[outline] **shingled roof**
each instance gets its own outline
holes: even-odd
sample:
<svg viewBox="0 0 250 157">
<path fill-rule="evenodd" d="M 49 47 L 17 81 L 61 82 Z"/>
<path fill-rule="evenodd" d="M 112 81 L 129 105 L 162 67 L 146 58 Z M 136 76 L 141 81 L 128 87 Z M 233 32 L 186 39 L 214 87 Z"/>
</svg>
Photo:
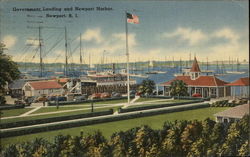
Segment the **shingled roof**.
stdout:
<svg viewBox="0 0 250 157">
<path fill-rule="evenodd" d="M 241 78 L 231 83 L 227 84 L 229 86 L 249 86 L 249 77 L 244 77 L 246 78 Z"/>
<path fill-rule="evenodd" d="M 236 118 L 242 118 L 244 115 L 249 114 L 249 104 L 243 104 L 245 105 L 241 105 L 228 109 L 218 113 L 214 114 L 214 116 L 221 117 Z"/>
<path fill-rule="evenodd" d="M 55 81 L 36 81 L 34 82 L 28 82 L 28 83 L 33 89 L 37 90 L 52 89 L 58 89 L 63 87 L 57 82 Z"/>
<path fill-rule="evenodd" d="M 192 67 L 190 71 L 191 72 L 201 72 L 201 71 L 198 64 L 196 57 L 195 57 L 193 62 Z"/>
<path fill-rule="evenodd" d="M 193 80 L 192 80 L 190 76 L 179 76 L 175 77 L 175 78 L 171 80 L 161 84 L 161 85 L 166 86 L 170 86 L 173 81 L 178 80 L 182 80 L 184 82 L 189 86 L 214 86 L 212 87 L 219 86 L 224 86 L 228 83 L 224 81 L 217 78 L 218 77 L 212 76 L 199 76 L 197 79 Z"/>
</svg>

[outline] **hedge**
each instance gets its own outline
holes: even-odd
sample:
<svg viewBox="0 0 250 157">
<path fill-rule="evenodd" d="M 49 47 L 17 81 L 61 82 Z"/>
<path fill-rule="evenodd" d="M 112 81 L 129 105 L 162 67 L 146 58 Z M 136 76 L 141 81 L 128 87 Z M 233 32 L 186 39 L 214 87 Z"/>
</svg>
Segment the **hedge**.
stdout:
<svg viewBox="0 0 250 157">
<path fill-rule="evenodd" d="M 126 97 L 119 97 L 117 98 L 111 98 L 97 99 L 90 100 L 76 101 L 59 101 L 59 105 L 61 106 L 62 105 L 69 105 L 86 103 L 97 102 L 106 101 L 113 100 L 117 100 L 126 99 Z M 58 105 L 54 102 L 49 102 L 48 105 L 51 106 L 55 106 Z M 132 96 L 131 98 L 133 98 Z"/>
<path fill-rule="evenodd" d="M 203 100 L 195 100 L 193 101 L 187 102 L 171 103 L 172 104 L 167 103 L 154 105 L 144 106 L 129 108 L 124 109 L 122 108 L 119 109 L 119 113 L 123 113 L 135 111 L 150 109 L 158 108 L 167 107 L 181 105 L 196 103 L 203 102 Z"/>
<path fill-rule="evenodd" d="M 4 110 L 17 109 L 23 108 L 26 106 L 24 105 L 8 105 L 10 106 L 4 105 L 6 106 L 0 106 L 0 110 Z"/>
<path fill-rule="evenodd" d="M 139 97 L 146 98 L 156 98 L 169 99 L 173 97 L 170 96 L 162 96 L 160 95 L 156 96 L 158 95 L 154 95 L 148 96 L 143 95 Z"/>
<path fill-rule="evenodd" d="M 35 133 L 43 132 L 61 129 L 76 127 L 90 125 L 102 123 L 106 122 L 110 122 L 122 120 L 137 118 L 142 117 L 155 115 L 165 113 L 169 113 L 182 111 L 209 107 L 209 104 L 207 103 L 205 104 L 201 104 L 186 106 L 185 107 L 181 106 L 178 108 L 168 108 L 162 109 L 155 111 L 149 111 L 134 113 L 128 113 L 115 115 L 111 117 L 107 117 L 99 119 L 85 120 L 75 122 L 71 122 L 60 124 L 51 125 L 45 126 L 38 126 L 33 128 L 21 129 L 8 131 L 4 131 L 0 132 L 0 138 L 4 138 L 9 137 L 18 136 Z"/>
<path fill-rule="evenodd" d="M 173 97 L 169 96 L 163 96 L 157 95 L 159 96 L 155 95 L 151 95 L 153 96 L 142 96 L 140 97 L 149 98 L 157 98 L 168 99 L 172 98 L 177 99 L 192 100 L 202 100 L 209 101 L 210 99 L 210 97 L 205 98 L 197 97 L 183 96 L 178 96 L 180 97 L 176 96 Z"/>
<path fill-rule="evenodd" d="M 214 102 L 209 106 L 214 107 L 233 107 L 239 105 L 241 105 L 247 103 L 247 100 L 243 101 L 245 100 L 238 100 L 238 102 L 235 100 L 231 102 L 233 103 L 229 103 L 229 100 L 221 100 Z"/>
<path fill-rule="evenodd" d="M 113 114 L 113 109 L 111 109 L 107 111 L 102 111 L 98 112 L 88 113 L 73 115 L 65 116 L 55 117 L 43 119 L 30 120 L 14 122 L 8 123 L 4 123 L 0 124 L 0 128 L 3 129 L 8 128 L 19 127 L 23 126 L 34 125 L 48 123 L 61 121 L 77 119 L 84 118 L 100 116 Z"/>
</svg>

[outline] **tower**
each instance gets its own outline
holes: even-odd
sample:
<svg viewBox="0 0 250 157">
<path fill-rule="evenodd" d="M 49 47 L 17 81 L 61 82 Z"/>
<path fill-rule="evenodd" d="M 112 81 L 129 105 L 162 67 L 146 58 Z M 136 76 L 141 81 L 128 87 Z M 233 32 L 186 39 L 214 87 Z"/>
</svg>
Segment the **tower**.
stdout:
<svg viewBox="0 0 250 157">
<path fill-rule="evenodd" d="M 191 70 L 190 71 L 190 76 L 192 80 L 194 80 L 198 78 L 200 76 L 201 72 L 201 71 L 198 64 L 196 57 L 194 57 L 194 59 Z"/>
</svg>

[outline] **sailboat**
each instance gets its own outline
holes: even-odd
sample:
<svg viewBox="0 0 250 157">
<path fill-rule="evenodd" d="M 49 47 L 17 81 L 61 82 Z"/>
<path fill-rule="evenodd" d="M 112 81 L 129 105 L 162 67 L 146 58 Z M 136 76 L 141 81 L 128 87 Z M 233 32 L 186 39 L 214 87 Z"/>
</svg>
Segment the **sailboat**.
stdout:
<svg viewBox="0 0 250 157">
<path fill-rule="evenodd" d="M 237 65 L 236 70 L 235 72 L 233 69 L 233 62 L 232 65 L 232 71 L 226 71 L 226 73 L 231 74 L 242 74 L 246 73 L 243 71 L 239 71 L 239 68 L 240 64 L 238 59 L 237 57 L 237 62 L 236 67 Z"/>
<path fill-rule="evenodd" d="M 223 61 L 222 62 L 221 67 L 219 67 L 219 63 L 220 62 L 216 61 L 216 72 L 215 76 L 222 76 L 226 75 L 225 71 L 225 67 Z"/>
<path fill-rule="evenodd" d="M 185 69 L 185 72 L 184 69 L 182 67 L 182 61 L 180 58 L 179 65 L 179 72 L 174 74 L 175 77 L 184 75 L 184 74 L 190 70 L 189 68 Z M 184 72 L 184 73 L 183 74 L 183 72 Z"/>
<path fill-rule="evenodd" d="M 144 74 L 157 74 L 157 72 L 149 70 L 151 69 L 149 68 L 154 66 L 152 59 L 150 62 L 149 60 L 148 67 L 148 71 Z"/>
<path fill-rule="evenodd" d="M 206 69 L 207 70 L 202 70 L 201 72 L 207 75 L 210 75 L 214 73 L 214 70 L 209 70 L 209 67 L 208 58 L 207 56 Z"/>
<path fill-rule="evenodd" d="M 148 74 L 163 74 L 167 72 L 165 71 L 155 71 L 157 70 L 150 71 L 150 67 L 153 67 L 154 70 L 154 65 L 153 61 L 149 61 L 148 70 L 149 71 L 145 73 Z"/>
</svg>

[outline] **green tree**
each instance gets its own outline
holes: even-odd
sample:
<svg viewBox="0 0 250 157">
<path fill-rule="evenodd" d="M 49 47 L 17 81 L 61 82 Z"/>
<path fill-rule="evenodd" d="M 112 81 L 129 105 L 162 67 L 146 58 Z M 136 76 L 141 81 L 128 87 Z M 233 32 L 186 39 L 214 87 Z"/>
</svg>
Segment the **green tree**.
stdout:
<svg viewBox="0 0 250 157">
<path fill-rule="evenodd" d="M 181 80 L 176 80 L 172 82 L 170 88 L 170 95 L 173 96 L 179 96 L 177 97 L 182 96 L 188 96 L 187 87 L 186 83 Z"/>
<path fill-rule="evenodd" d="M 158 137 L 155 131 L 148 126 L 144 126 L 140 128 L 136 134 L 136 136 L 134 140 L 136 144 L 137 151 L 139 152 L 139 157 L 152 156 L 156 155 L 158 147 L 155 146 L 159 146 L 158 141 Z"/>
<path fill-rule="evenodd" d="M 224 156 L 236 156 L 237 154 L 237 152 L 241 145 L 240 140 L 240 132 L 238 123 L 232 123 L 228 131 L 228 133 L 226 137 L 225 141 L 222 146 L 220 150 L 219 151 L 220 154 Z"/>
<path fill-rule="evenodd" d="M 139 87 L 139 92 L 142 94 L 151 95 L 152 94 L 154 89 L 155 89 L 155 82 L 153 80 L 147 79 L 145 81 L 144 79 Z"/>
<path fill-rule="evenodd" d="M 182 149 L 183 149 L 185 153 L 188 153 L 191 146 L 193 142 L 195 142 L 199 137 L 200 139 L 202 129 L 202 125 L 200 121 L 195 120 L 190 124 L 188 124 L 182 133 L 181 136 Z"/>
<path fill-rule="evenodd" d="M 246 143 L 243 143 L 238 151 L 238 156 L 245 156 L 249 155 L 249 143 L 247 139 L 245 142 Z"/>
<path fill-rule="evenodd" d="M 6 157 L 18 157 L 18 150 L 16 145 L 12 144 L 10 145 L 4 149 L 1 153 L 1 156 Z"/>
<path fill-rule="evenodd" d="M 189 151 L 187 155 L 188 157 L 199 156 L 205 156 L 204 151 L 205 146 L 206 148 L 206 144 L 205 139 L 201 138 L 199 138 L 199 139 L 194 142 L 195 143 L 192 143 Z"/>
<path fill-rule="evenodd" d="M 0 104 L 5 104 L 4 93 L 5 95 L 5 86 L 9 83 L 10 83 L 14 80 L 18 79 L 20 75 L 20 70 L 19 72 L 17 64 L 13 61 L 9 55 L 4 54 L 4 50 L 6 49 L 4 44 L 2 43 L 0 43 Z"/>
<path fill-rule="evenodd" d="M 85 150 L 86 156 L 92 157 L 98 157 L 107 156 L 107 157 L 111 156 L 111 151 L 110 146 L 109 146 L 107 141 L 100 131 L 96 131 L 94 134 L 90 135 L 89 135 L 81 140 L 81 143 Z"/>
<path fill-rule="evenodd" d="M 180 138 L 182 133 L 186 127 L 188 123 L 187 121 L 175 121 L 175 123 L 171 125 L 172 124 L 165 123 L 163 130 L 168 129 L 166 133 L 166 136 L 162 135 L 163 140 L 162 141 L 161 148 L 161 152 L 162 156 L 184 156 L 183 154 L 183 150 L 181 146 L 181 138 Z M 170 128 L 168 127 L 171 126 Z"/>
</svg>

